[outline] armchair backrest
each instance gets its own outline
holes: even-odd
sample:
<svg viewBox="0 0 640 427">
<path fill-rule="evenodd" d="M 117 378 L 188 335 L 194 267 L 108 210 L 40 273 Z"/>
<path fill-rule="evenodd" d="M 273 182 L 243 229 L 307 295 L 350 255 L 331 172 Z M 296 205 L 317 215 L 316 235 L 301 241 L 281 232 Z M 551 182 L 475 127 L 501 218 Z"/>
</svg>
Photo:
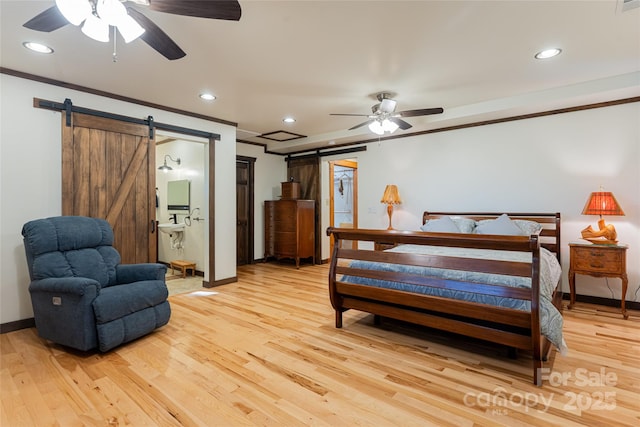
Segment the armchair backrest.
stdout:
<svg viewBox="0 0 640 427">
<path fill-rule="evenodd" d="M 59 216 L 27 222 L 23 227 L 22 232 L 29 272 L 32 281 L 50 277 L 84 277 L 97 280 L 103 288 L 116 283 L 116 267 L 121 261 L 120 255 L 112 245 L 114 240 L 112 228 L 107 221 L 103 219 L 77 216 Z"/>
</svg>

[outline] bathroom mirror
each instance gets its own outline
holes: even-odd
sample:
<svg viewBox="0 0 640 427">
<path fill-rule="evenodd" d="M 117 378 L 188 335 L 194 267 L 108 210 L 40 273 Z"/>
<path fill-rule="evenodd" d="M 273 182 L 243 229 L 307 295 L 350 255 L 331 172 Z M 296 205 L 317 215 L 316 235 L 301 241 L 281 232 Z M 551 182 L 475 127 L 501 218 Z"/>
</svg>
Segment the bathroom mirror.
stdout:
<svg viewBox="0 0 640 427">
<path fill-rule="evenodd" d="M 168 184 L 167 200 L 168 204 L 168 210 L 190 211 L 190 180 L 178 180 L 176 181 L 169 181 Z"/>
</svg>

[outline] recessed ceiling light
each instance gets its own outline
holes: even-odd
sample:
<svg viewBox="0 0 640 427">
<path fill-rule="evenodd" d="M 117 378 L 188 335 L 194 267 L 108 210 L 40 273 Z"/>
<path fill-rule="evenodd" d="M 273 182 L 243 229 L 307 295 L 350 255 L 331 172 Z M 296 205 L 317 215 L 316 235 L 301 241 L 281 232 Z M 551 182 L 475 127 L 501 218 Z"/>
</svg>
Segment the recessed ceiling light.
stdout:
<svg viewBox="0 0 640 427">
<path fill-rule="evenodd" d="M 209 101 L 215 100 L 216 98 L 216 96 L 210 93 L 203 93 L 199 95 L 201 99 Z"/>
<path fill-rule="evenodd" d="M 295 118 L 291 117 L 285 117 L 283 120 L 283 122 L 288 123 L 292 123 L 296 122 Z"/>
<path fill-rule="evenodd" d="M 26 48 L 32 51 L 39 53 L 50 54 L 54 52 L 54 50 L 48 46 L 45 45 L 40 43 L 34 42 L 24 42 L 23 45 Z"/>
<path fill-rule="evenodd" d="M 535 54 L 535 58 L 538 59 L 546 59 L 554 57 L 558 55 L 562 52 L 562 50 L 558 48 L 550 48 L 541 51 Z"/>
</svg>

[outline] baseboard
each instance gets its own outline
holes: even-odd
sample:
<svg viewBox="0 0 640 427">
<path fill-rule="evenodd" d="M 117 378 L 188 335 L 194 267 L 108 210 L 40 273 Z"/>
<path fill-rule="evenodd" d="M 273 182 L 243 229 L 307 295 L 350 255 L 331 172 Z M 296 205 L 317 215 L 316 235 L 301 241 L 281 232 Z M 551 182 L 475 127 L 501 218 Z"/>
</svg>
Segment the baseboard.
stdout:
<svg viewBox="0 0 640 427">
<path fill-rule="evenodd" d="M 0 324 L 0 334 L 2 334 L 22 329 L 30 328 L 35 326 L 35 318 L 24 319 Z"/>
<path fill-rule="evenodd" d="M 576 294 L 576 302 L 581 302 L 599 305 L 614 307 L 621 307 L 621 300 L 616 299 Z M 632 301 L 625 301 L 625 308 L 635 310 L 640 310 L 640 302 Z M 564 293 L 563 298 L 565 300 L 570 300 L 570 293 Z"/>
<path fill-rule="evenodd" d="M 219 280 L 213 282 L 213 284 L 207 281 L 203 282 L 203 286 L 207 288 L 209 288 L 227 284 L 237 282 L 238 280 L 237 276 L 236 276 L 228 278 Z"/>
</svg>

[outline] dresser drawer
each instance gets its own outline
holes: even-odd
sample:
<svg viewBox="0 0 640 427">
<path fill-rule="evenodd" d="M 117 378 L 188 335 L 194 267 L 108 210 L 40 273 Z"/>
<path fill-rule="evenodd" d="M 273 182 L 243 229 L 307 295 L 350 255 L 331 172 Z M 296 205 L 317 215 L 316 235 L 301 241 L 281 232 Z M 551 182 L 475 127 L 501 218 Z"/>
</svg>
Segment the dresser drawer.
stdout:
<svg viewBox="0 0 640 427">
<path fill-rule="evenodd" d="M 622 258 L 625 254 L 621 251 L 614 251 L 602 248 L 580 247 L 574 247 L 571 259 L 575 270 L 584 270 L 593 272 L 610 273 L 621 273 L 621 266 L 624 264 Z"/>
</svg>

